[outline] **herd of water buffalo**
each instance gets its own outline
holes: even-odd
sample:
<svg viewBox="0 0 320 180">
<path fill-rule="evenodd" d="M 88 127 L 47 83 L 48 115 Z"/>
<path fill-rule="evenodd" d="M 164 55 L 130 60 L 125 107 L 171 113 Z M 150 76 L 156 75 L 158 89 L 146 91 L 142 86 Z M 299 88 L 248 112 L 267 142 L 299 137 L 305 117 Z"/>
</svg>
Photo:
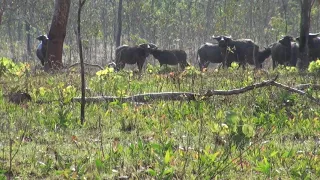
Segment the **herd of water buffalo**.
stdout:
<svg viewBox="0 0 320 180">
<path fill-rule="evenodd" d="M 205 43 L 197 50 L 197 61 L 201 70 L 208 67 L 209 63 L 222 63 L 223 67 L 230 67 L 232 62 L 237 62 L 244 68 L 246 64 L 254 65 L 258 68 L 262 68 L 262 64 L 271 54 L 274 69 L 278 64 L 290 66 L 295 66 L 300 57 L 299 50 L 299 37 L 295 38 L 291 36 L 285 36 L 277 42 L 273 43 L 261 50 L 258 45 L 249 39 L 239 39 L 235 40 L 228 36 L 219 36 L 215 37 L 211 37 L 218 42 L 217 44 Z M 187 53 L 183 50 L 160 50 L 155 44 L 149 43 L 146 43 L 135 46 L 122 45 L 116 48 L 116 60 L 108 65 L 118 70 L 125 68 L 125 64 L 137 64 L 140 73 L 147 58 L 151 53 L 156 60 L 159 60 L 160 66 L 165 65 L 178 65 L 183 69 L 190 65 L 187 61 Z M 312 61 L 320 58 L 320 37 L 318 37 L 319 33 L 309 33 L 308 40 L 308 45 L 310 61 Z M 44 34 L 36 38 L 41 41 L 36 52 L 37 56 L 40 60 L 42 65 L 44 65 L 48 38 Z"/>
</svg>

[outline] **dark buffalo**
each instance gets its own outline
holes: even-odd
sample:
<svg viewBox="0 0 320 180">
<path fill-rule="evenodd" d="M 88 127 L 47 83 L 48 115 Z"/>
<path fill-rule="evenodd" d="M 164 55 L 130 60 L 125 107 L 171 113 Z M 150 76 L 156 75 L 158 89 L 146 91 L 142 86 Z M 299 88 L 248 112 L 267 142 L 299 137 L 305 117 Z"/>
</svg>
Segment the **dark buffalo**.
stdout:
<svg viewBox="0 0 320 180">
<path fill-rule="evenodd" d="M 257 59 L 257 63 L 254 62 L 257 58 L 259 51 L 259 46 L 255 44 L 252 40 L 248 39 L 242 39 L 234 40 L 229 36 L 219 36 L 217 37 L 213 37 L 213 39 L 217 40 L 220 48 L 223 59 L 223 65 L 224 67 L 228 66 L 233 62 L 239 62 L 239 65 L 243 67 L 244 68 L 246 63 L 252 64 L 256 64 L 257 67 L 261 67 L 261 65 Z"/>
<path fill-rule="evenodd" d="M 186 66 L 190 66 L 189 65 L 186 60 L 187 59 L 187 55 L 185 51 L 183 50 L 160 50 L 156 48 L 151 49 L 151 53 L 154 57 L 156 59 L 159 61 L 160 65 L 161 66 L 165 64 L 168 65 L 178 65 L 178 63 L 183 70 L 184 70 Z"/>
<path fill-rule="evenodd" d="M 40 41 L 41 41 L 38 46 L 36 52 L 37 57 L 40 59 L 42 65 L 44 66 L 45 59 L 47 50 L 48 38 L 46 35 L 42 35 L 36 38 L 36 39 Z"/>
<path fill-rule="evenodd" d="M 140 44 L 140 45 L 132 47 L 128 46 L 129 45 L 124 45 L 117 47 L 116 51 L 116 55 L 115 68 L 116 70 L 120 70 L 124 68 L 125 66 L 125 64 L 137 64 L 140 73 L 142 70 L 142 68 L 147 57 L 148 57 L 150 52 L 150 48 L 149 44 Z M 111 66 L 112 63 L 108 65 Z"/>
<path fill-rule="evenodd" d="M 270 58 L 271 52 L 272 54 L 271 47 L 268 47 L 264 48 L 264 50 L 258 52 L 257 58 L 259 66 L 261 67 L 259 68 L 262 68 L 262 64 L 265 60 L 265 58 L 266 60 L 269 56 Z M 254 65 L 253 63 L 252 65 Z"/>
<path fill-rule="evenodd" d="M 210 62 L 213 63 L 221 63 L 223 62 L 223 58 L 220 47 L 216 44 L 206 43 L 207 44 L 203 44 L 198 50 L 197 55 L 197 60 L 199 63 L 200 70 L 204 69 L 202 68 L 207 68 Z M 260 67 L 262 67 L 262 64 L 266 58 L 268 58 L 271 54 L 271 48 L 266 48 L 262 51 L 259 51 L 257 55 L 257 57 Z M 227 57 L 226 58 L 226 66 L 229 67 L 230 67 L 232 62 L 239 62 L 236 56 L 235 57 L 235 53 L 229 53 Z M 247 62 L 251 65 L 254 65 L 254 62 L 252 61 Z M 198 56 L 200 57 L 200 61 L 198 61 Z"/>
<path fill-rule="evenodd" d="M 200 70 L 201 70 L 208 67 L 209 63 L 222 63 L 223 59 L 220 48 L 217 44 L 205 43 L 198 49 L 197 54 L 197 62 L 199 62 L 199 64 Z M 200 61 L 198 61 L 198 56 L 200 59 Z"/>
<path fill-rule="evenodd" d="M 308 41 L 309 55 L 311 61 L 313 61 L 319 59 L 320 59 L 320 37 L 318 37 L 320 33 L 309 33 L 308 37 Z M 300 41 L 300 37 L 297 37 L 296 39 L 299 44 Z"/>
<path fill-rule="evenodd" d="M 293 42 L 293 37 L 289 36 L 285 36 L 277 42 L 271 45 L 271 49 L 273 65 L 273 68 L 275 68 L 278 64 L 283 65 L 292 66 L 296 66 L 297 60 L 299 57 L 299 48 L 297 43 Z"/>
</svg>

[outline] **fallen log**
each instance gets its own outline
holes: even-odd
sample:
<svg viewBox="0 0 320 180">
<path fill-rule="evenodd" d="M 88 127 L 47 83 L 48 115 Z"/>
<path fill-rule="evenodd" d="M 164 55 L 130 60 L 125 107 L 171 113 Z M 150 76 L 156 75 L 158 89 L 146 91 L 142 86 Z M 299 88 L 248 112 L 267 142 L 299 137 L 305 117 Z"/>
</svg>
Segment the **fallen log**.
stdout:
<svg viewBox="0 0 320 180">
<path fill-rule="evenodd" d="M 188 100 L 195 100 L 197 96 L 200 96 L 200 94 L 187 92 L 162 92 L 160 93 L 151 93 L 141 94 L 130 96 L 123 97 L 109 96 L 108 96 L 86 97 L 85 99 L 87 103 L 107 102 L 119 101 L 122 102 L 143 102 L 143 103 L 156 100 L 171 100 L 175 101 Z M 74 102 L 80 102 L 81 97 L 76 97 L 71 100 Z"/>
<path fill-rule="evenodd" d="M 275 78 L 258 83 L 252 84 L 252 85 L 236 89 L 226 90 L 209 90 L 204 94 L 189 92 L 171 92 L 151 93 L 141 94 L 130 96 L 121 97 L 111 96 L 106 96 L 86 97 L 85 100 L 88 103 L 111 102 L 117 101 L 122 102 L 135 102 L 144 103 L 153 101 L 158 100 L 177 101 L 181 101 L 204 100 L 215 95 L 220 95 L 225 96 L 241 94 L 255 89 L 264 87 L 269 86 L 274 86 L 286 90 L 290 92 L 299 94 L 300 95 L 305 96 L 310 99 L 317 104 L 320 105 L 320 99 L 314 97 L 299 88 L 304 89 L 307 87 L 312 87 L 312 85 L 303 85 L 294 87 L 290 87 L 286 85 L 276 82 L 277 76 Z M 74 102 L 81 102 L 81 97 L 75 97 L 71 100 Z"/>
</svg>

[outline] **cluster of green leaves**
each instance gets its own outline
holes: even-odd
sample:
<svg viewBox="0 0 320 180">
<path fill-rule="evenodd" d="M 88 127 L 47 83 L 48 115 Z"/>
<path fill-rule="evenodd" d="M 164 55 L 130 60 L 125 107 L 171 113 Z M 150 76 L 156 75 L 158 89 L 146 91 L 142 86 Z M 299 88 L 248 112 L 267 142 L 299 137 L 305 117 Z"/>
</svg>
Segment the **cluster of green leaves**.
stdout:
<svg viewBox="0 0 320 180">
<path fill-rule="evenodd" d="M 319 74 L 320 72 L 320 60 L 318 60 L 310 62 L 308 69 L 308 71 L 312 73 Z"/>
<path fill-rule="evenodd" d="M 13 75 L 20 76 L 25 73 L 26 70 L 29 70 L 29 65 L 27 64 L 21 64 L 23 63 L 16 64 L 10 59 L 4 57 L 0 57 L 0 77 L 3 76 L 8 76 Z"/>
<path fill-rule="evenodd" d="M 288 66 L 282 65 L 278 65 L 276 69 L 275 70 L 275 71 L 281 73 L 279 74 L 284 74 L 297 73 L 298 71 L 297 67 Z"/>
</svg>

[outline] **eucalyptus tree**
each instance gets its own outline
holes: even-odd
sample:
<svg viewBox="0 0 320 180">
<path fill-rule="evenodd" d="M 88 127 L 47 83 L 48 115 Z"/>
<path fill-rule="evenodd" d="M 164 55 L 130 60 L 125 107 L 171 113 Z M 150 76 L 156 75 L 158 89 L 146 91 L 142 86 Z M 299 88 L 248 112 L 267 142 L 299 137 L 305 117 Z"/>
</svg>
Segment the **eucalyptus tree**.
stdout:
<svg viewBox="0 0 320 180">
<path fill-rule="evenodd" d="M 49 37 L 47 52 L 46 57 L 45 70 L 54 69 L 58 69 L 62 67 L 62 59 L 63 43 L 66 35 L 66 31 L 68 19 L 71 0 L 55 0 L 55 4 L 53 16 L 51 26 L 48 35 L 48 39 Z"/>
</svg>

